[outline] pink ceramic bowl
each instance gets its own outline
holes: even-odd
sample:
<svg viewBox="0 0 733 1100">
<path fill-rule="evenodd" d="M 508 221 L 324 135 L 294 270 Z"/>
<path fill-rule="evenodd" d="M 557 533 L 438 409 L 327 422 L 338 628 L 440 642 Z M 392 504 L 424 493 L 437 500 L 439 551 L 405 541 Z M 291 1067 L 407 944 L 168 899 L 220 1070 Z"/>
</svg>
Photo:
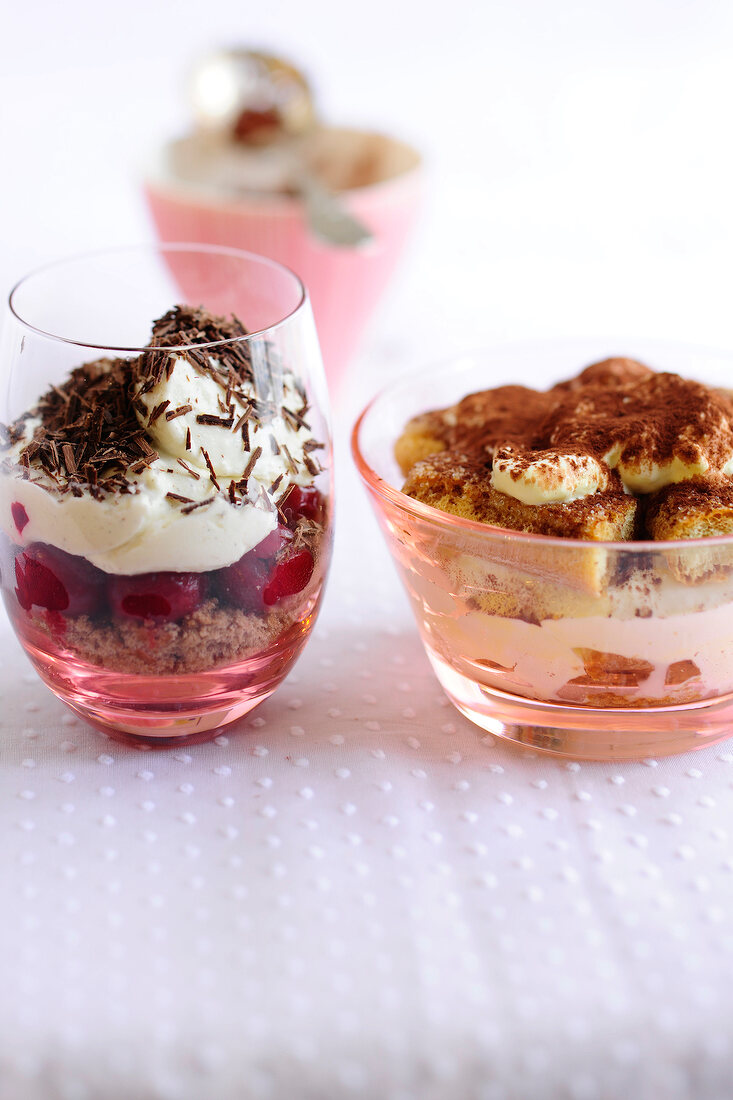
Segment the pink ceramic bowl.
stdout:
<svg viewBox="0 0 733 1100">
<path fill-rule="evenodd" d="M 362 135 L 355 131 L 329 129 L 328 134 L 350 144 L 364 138 L 378 151 L 383 168 L 381 177 L 365 186 L 347 187 L 338 193 L 345 206 L 371 231 L 374 240 L 358 248 L 342 248 L 324 244 L 309 231 L 299 199 L 285 195 L 245 194 L 232 199 L 209 187 L 175 178 L 167 167 L 175 142 L 164 151 L 162 167 L 145 181 L 146 198 L 160 239 L 165 242 L 181 241 L 232 246 L 270 257 L 295 271 L 307 287 L 312 304 L 328 380 L 334 388 L 357 347 L 365 327 L 396 266 L 418 215 L 422 179 L 421 158 L 414 148 L 396 139 L 376 134 Z"/>
</svg>

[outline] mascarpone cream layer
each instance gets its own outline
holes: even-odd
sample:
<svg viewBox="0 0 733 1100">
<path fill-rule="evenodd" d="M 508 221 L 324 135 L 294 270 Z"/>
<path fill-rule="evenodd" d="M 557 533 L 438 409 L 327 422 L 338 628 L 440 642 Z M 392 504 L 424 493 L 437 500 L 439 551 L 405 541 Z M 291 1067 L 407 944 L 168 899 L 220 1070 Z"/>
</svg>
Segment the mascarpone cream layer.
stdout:
<svg viewBox="0 0 733 1100">
<path fill-rule="evenodd" d="M 608 469 L 591 455 L 565 454 L 559 452 L 547 454 L 532 460 L 527 454 L 516 454 L 507 449 L 497 451 L 492 464 L 491 483 L 495 489 L 513 497 L 524 504 L 537 506 L 555 502 L 565 503 L 584 498 L 606 488 L 609 480 Z"/>
<path fill-rule="evenodd" d="M 653 670 L 635 687 L 611 688 L 630 706 L 634 697 L 662 699 L 689 685 L 701 698 L 733 691 L 733 667 L 729 658 L 733 648 L 733 591 L 716 583 L 700 586 L 682 585 L 669 576 L 649 591 L 641 576 L 609 591 L 604 600 L 587 599 L 588 615 L 576 614 L 535 623 L 470 608 L 466 601 L 450 592 L 445 573 L 409 573 L 408 590 L 428 646 L 457 671 L 485 685 L 531 698 L 562 703 L 568 700 L 558 694 L 570 681 L 586 673 L 581 650 L 591 650 L 649 663 Z M 667 684 L 669 666 L 682 661 L 693 661 L 700 673 L 683 685 Z M 646 598 L 647 618 L 635 614 Z"/>
<path fill-rule="evenodd" d="M 730 660 L 733 641 L 730 604 L 687 615 L 672 615 L 662 619 L 621 620 L 597 617 L 546 620 L 537 625 L 520 620 L 471 613 L 459 619 L 436 619 L 428 615 L 430 644 L 452 665 L 476 678 L 478 664 L 481 682 L 499 689 L 545 701 L 568 702 L 559 693 L 570 681 L 585 674 L 584 664 L 578 650 L 587 649 L 651 663 L 652 671 L 637 686 L 614 690 L 631 706 L 634 697 L 663 699 L 674 694 L 676 686 L 666 682 L 669 667 L 678 662 L 691 660 L 700 671 L 693 681 L 701 698 L 733 691 L 733 671 Z"/>
</svg>

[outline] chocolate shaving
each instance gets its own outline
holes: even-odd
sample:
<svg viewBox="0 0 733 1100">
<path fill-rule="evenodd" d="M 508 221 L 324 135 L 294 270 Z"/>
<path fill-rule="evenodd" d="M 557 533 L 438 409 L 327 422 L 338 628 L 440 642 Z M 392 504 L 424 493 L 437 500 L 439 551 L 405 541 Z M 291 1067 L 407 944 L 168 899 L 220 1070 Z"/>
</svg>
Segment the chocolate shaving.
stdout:
<svg viewBox="0 0 733 1100">
<path fill-rule="evenodd" d="M 187 404 L 178 407 L 172 410 L 168 410 L 165 415 L 166 421 L 170 421 L 193 410 L 192 409 L 192 405 Z"/>
<path fill-rule="evenodd" d="M 297 474 L 298 470 L 297 465 L 290 452 L 287 446 L 283 443 L 282 447 L 282 451 L 285 455 L 289 472 L 292 474 Z"/>
<path fill-rule="evenodd" d="M 77 466 L 72 445 L 68 443 L 64 443 L 61 448 L 67 471 L 71 476 L 75 475 L 77 472 Z"/>
<path fill-rule="evenodd" d="M 253 410 L 252 406 L 248 405 L 244 412 L 237 421 L 234 427 L 235 432 L 240 430 L 247 421 L 252 414 Z"/>
<path fill-rule="evenodd" d="M 208 452 L 202 447 L 201 451 L 210 473 L 210 480 L 215 487 L 219 492 L 220 487 L 216 477 L 216 473 Z"/>
<path fill-rule="evenodd" d="M 243 477 L 246 481 L 251 474 L 256 463 L 262 454 L 262 449 L 259 445 L 250 455 L 249 460 L 243 473 Z"/>
<path fill-rule="evenodd" d="M 131 440 L 131 444 L 135 446 L 146 459 L 152 460 L 158 457 L 157 452 L 150 445 L 144 435 L 138 434 L 135 438 Z"/>
<path fill-rule="evenodd" d="M 301 414 L 295 412 L 286 406 L 284 404 L 281 408 L 281 413 L 284 420 L 292 426 L 295 430 L 302 428 L 310 431 L 310 427 Z"/>
<path fill-rule="evenodd" d="M 182 459 L 178 458 L 177 463 L 192 477 L 196 480 L 200 480 L 200 474 L 193 469 Z"/>
<path fill-rule="evenodd" d="M 203 425 L 216 426 L 229 429 L 233 426 L 234 420 L 233 416 L 226 417 L 222 417 L 211 414 L 200 414 L 196 416 L 196 422 Z"/>
<path fill-rule="evenodd" d="M 188 504 L 193 502 L 191 498 L 172 492 L 166 492 L 166 499 L 177 501 L 183 503 Z"/>
<path fill-rule="evenodd" d="M 209 497 L 204 500 L 189 505 L 181 509 L 181 514 L 187 515 L 200 508 L 213 503 L 215 497 Z"/>
<path fill-rule="evenodd" d="M 170 404 L 170 400 L 164 400 L 155 406 L 149 418 L 148 424 L 150 425 L 154 424 L 159 417 L 163 414 Z"/>
</svg>

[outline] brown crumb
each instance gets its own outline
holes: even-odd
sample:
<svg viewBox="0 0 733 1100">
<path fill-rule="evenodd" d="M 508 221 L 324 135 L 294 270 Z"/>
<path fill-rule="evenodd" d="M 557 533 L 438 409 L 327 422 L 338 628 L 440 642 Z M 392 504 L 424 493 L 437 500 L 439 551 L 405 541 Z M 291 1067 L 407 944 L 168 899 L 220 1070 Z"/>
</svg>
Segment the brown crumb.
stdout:
<svg viewBox="0 0 733 1100">
<path fill-rule="evenodd" d="M 157 624 L 151 621 L 117 620 L 94 621 L 85 616 L 67 619 L 62 643 L 78 658 L 109 670 L 148 675 L 193 673 L 242 660 L 273 645 L 293 621 L 293 610 L 276 609 L 264 617 L 220 605 L 217 600 L 209 600 L 179 623 Z M 43 612 L 38 611 L 33 614 L 33 625 L 47 633 L 49 628 Z"/>
</svg>

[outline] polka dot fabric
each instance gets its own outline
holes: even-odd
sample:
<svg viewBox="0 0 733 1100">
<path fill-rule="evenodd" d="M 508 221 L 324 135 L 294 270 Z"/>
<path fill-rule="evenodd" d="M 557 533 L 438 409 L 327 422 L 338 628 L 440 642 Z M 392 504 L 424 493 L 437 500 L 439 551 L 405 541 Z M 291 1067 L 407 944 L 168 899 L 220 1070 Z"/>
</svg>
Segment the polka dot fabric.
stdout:
<svg viewBox="0 0 733 1100">
<path fill-rule="evenodd" d="M 342 1100 L 617 1100 L 729 1100 L 733 1051 L 731 810 L 733 753 L 728 743 L 687 756 L 620 765 L 567 763 L 506 747 L 469 724 L 446 702 L 428 665 L 399 584 L 344 452 L 335 563 L 323 615 L 301 661 L 278 693 L 249 718 L 207 745 L 177 750 L 137 750 L 112 743 L 67 712 L 42 686 L 2 624 L 0 781 L 3 846 L 0 855 L 0 1096 L 5 1100 Z"/>
</svg>

